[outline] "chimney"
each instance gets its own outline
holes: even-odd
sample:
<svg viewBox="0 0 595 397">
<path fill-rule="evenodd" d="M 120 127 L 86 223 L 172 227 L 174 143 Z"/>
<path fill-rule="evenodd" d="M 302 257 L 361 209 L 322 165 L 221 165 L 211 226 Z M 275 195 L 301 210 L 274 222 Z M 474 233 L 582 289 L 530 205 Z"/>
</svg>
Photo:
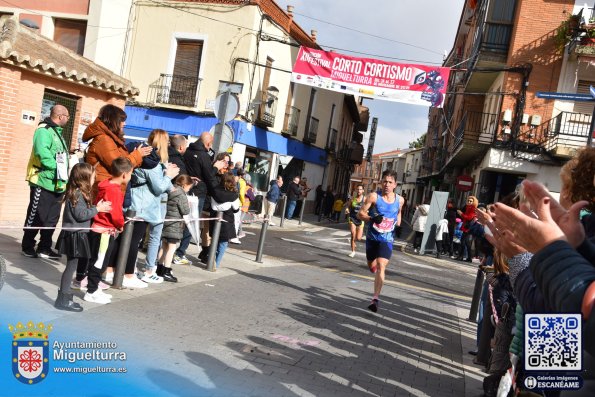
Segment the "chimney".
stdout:
<svg viewBox="0 0 595 397">
<path fill-rule="evenodd" d="M 290 18 L 294 18 L 293 17 L 294 6 L 292 5 L 287 5 L 287 13 Z"/>
<path fill-rule="evenodd" d="M 312 41 L 316 43 L 317 39 L 317 30 L 313 29 L 311 31 L 311 37 Z"/>
</svg>

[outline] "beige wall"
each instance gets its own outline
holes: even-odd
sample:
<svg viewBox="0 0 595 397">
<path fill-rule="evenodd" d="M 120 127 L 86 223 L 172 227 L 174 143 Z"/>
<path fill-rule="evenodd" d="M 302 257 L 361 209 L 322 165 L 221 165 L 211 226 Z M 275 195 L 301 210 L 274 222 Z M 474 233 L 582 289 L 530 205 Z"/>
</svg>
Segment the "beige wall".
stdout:
<svg viewBox="0 0 595 397">
<path fill-rule="evenodd" d="M 205 111 L 207 100 L 215 100 L 220 80 L 230 80 L 232 71 L 232 62 L 234 58 L 243 58 L 254 59 L 255 31 L 233 27 L 228 24 L 233 24 L 257 30 L 260 17 L 257 8 L 253 6 L 247 6 L 235 11 L 223 13 L 219 12 L 207 12 L 188 4 L 183 5 L 190 13 L 201 13 L 212 18 L 225 20 L 227 24 L 200 17 L 171 8 L 157 6 L 153 3 L 137 2 L 134 8 L 134 23 L 127 58 L 124 76 L 132 81 L 140 90 L 138 102 L 147 102 L 148 86 L 157 80 L 161 73 L 171 74 L 173 70 L 173 62 L 175 55 L 176 38 L 203 40 L 204 44 L 199 75 L 202 79 L 198 99 L 197 111 Z M 235 73 L 235 81 L 248 81 L 248 64 L 238 62 Z M 242 109 L 246 107 L 249 88 L 246 83 L 240 99 Z M 230 7 L 215 7 L 219 9 Z"/>
<path fill-rule="evenodd" d="M 179 3 L 175 7 L 184 7 L 188 13 L 142 1 L 135 4 L 133 11 L 134 24 L 129 46 L 124 76 L 132 81 L 140 90 L 138 102 L 148 102 L 148 86 L 158 79 L 161 73 L 172 74 L 175 52 L 176 38 L 203 40 L 204 44 L 199 76 L 203 79 L 200 87 L 196 111 L 213 111 L 206 103 L 215 100 L 220 80 L 232 80 L 232 66 L 236 58 L 243 58 L 252 61 L 256 59 L 256 32 L 260 29 L 261 13 L 257 6 L 245 6 L 240 8 L 236 6 L 212 5 L 213 12 L 204 10 L 204 4 Z M 273 60 L 273 67 L 281 70 L 271 69 L 269 85 L 276 87 L 279 91 L 274 125 L 269 129 L 280 133 L 283 128 L 291 74 L 283 71 L 291 71 L 299 48 L 274 41 L 261 40 L 258 47 L 258 63 L 265 65 L 268 57 Z M 233 81 L 245 83 L 240 98 L 240 114 L 251 120 L 255 118 L 254 110 L 249 108 L 250 104 L 261 99 L 262 85 L 266 68 L 237 61 Z M 312 116 L 320 119 L 316 146 L 325 147 L 332 105 L 336 104 L 332 127 L 340 131 L 343 107 L 343 94 L 319 89 Z M 297 139 L 303 139 L 311 88 L 296 84 L 291 105 L 301 109 Z M 288 34 L 265 18 L 262 22 L 262 32 L 278 39 L 288 40 Z M 225 20 L 226 24 L 192 14 L 198 14 L 218 20 Z M 249 83 L 254 72 L 252 90 Z M 233 25 L 252 29 L 242 29 Z"/>
</svg>

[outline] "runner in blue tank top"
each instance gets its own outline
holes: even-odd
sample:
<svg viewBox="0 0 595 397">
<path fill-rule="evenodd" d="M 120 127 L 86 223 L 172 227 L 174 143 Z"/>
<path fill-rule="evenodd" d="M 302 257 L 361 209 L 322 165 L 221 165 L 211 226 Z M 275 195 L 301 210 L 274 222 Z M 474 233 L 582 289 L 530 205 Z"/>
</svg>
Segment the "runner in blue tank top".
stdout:
<svg viewBox="0 0 595 397">
<path fill-rule="evenodd" d="M 381 182 L 382 189 L 377 193 L 371 193 L 367 196 L 363 205 L 359 212 L 358 217 L 363 221 L 368 222 L 368 231 L 366 237 L 366 254 L 368 266 L 371 272 L 376 274 L 374 285 L 374 293 L 372 301 L 368 307 L 372 312 L 377 312 L 379 300 L 379 296 L 385 279 L 385 270 L 388 264 L 392 254 L 393 231 L 396 226 L 400 226 L 401 220 L 401 209 L 405 200 L 394 192 L 397 186 L 397 175 L 395 171 L 389 170 L 383 171 Z"/>
</svg>

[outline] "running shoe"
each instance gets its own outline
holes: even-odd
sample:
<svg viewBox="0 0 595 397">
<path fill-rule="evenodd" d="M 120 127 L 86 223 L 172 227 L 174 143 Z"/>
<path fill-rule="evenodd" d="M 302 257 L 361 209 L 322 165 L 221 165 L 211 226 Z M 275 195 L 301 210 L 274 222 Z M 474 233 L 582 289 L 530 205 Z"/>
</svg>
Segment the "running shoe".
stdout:
<svg viewBox="0 0 595 397">
<path fill-rule="evenodd" d="M 373 299 L 371 303 L 368 307 L 369 310 L 375 313 L 378 311 L 379 301 L 378 299 Z"/>
<path fill-rule="evenodd" d="M 180 265 L 188 265 L 191 263 L 190 260 L 187 259 L 185 255 L 180 256 L 176 255 L 174 255 L 173 262 L 173 264 Z"/>
<path fill-rule="evenodd" d="M 353 252 L 352 252 L 349 254 L 347 255 L 352 258 L 356 255 L 354 254 L 356 254 L 354 250 Z"/>
<path fill-rule="evenodd" d="M 369 268 L 370 272 L 374 274 L 377 272 L 377 267 L 375 266 L 373 266 Z"/>
<path fill-rule="evenodd" d="M 241 244 L 241 240 L 240 242 L 239 238 L 235 237 L 237 238 L 230 239 L 229 242 L 230 243 L 235 244 L 239 244 L 237 245 Z"/>
<path fill-rule="evenodd" d="M 22 251 L 22 255 L 26 257 L 33 258 L 37 258 L 38 256 L 35 250 L 31 248 L 27 248 L 29 249 L 23 249 Z"/>
<path fill-rule="evenodd" d="M 149 283 L 163 283 L 164 279 L 164 278 L 157 275 L 158 274 L 152 273 L 154 274 L 146 274 L 140 279 L 142 282 Z"/>
<path fill-rule="evenodd" d="M 52 259 L 57 260 L 61 258 L 61 254 L 49 248 L 49 249 L 42 250 L 38 250 L 36 253 L 38 257 L 45 259 Z"/>
</svg>

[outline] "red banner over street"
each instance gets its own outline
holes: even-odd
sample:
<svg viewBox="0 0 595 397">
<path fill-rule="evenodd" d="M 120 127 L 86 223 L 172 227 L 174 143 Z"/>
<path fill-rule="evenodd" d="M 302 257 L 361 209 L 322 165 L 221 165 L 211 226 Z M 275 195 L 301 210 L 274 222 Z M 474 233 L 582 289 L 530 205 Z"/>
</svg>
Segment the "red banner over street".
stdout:
<svg viewBox="0 0 595 397">
<path fill-rule="evenodd" d="M 442 107 L 450 71 L 450 68 L 388 62 L 375 59 L 352 57 L 333 52 L 328 52 L 305 47 L 301 47 L 292 72 L 292 81 L 297 83 L 355 95 L 420 105 L 429 105 L 437 107 Z"/>
</svg>

